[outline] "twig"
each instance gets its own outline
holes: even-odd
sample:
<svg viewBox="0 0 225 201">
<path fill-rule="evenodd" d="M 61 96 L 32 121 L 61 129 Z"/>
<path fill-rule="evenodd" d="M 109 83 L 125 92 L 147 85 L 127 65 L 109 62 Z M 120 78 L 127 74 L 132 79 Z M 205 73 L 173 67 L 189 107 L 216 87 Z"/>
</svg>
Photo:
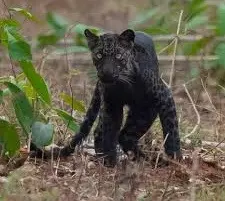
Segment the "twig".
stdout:
<svg viewBox="0 0 225 201">
<path fill-rule="evenodd" d="M 60 164 L 60 157 L 59 156 L 57 160 L 56 168 L 55 168 L 55 176 L 57 176 L 58 175 L 59 164 Z M 53 160 L 51 160 L 51 165 L 53 167 Z M 53 151 L 52 151 L 52 154 L 53 154 Z M 54 158 L 52 157 L 52 158 Z M 53 149 L 52 149 L 53 150 Z"/>
<path fill-rule="evenodd" d="M 49 54 L 46 50 L 45 48 L 43 51 L 44 55 L 42 57 L 39 66 L 38 64 L 39 73 L 42 74 L 43 74 L 44 67 L 47 57 Z"/>
<path fill-rule="evenodd" d="M 3 3 L 9 15 L 10 20 L 12 17 L 12 15 L 5 1 L 6 0 L 2 0 Z"/>
<path fill-rule="evenodd" d="M 67 49 L 68 47 L 65 43 L 65 45 L 64 49 L 65 47 L 66 57 L 66 64 L 68 69 L 69 77 L 68 83 L 70 91 L 70 92 L 72 99 L 72 104 L 71 102 L 72 106 L 70 112 L 71 117 L 73 114 L 74 104 L 73 106 L 74 99 L 72 85 L 72 77 L 70 71 L 70 67 L 68 58 L 68 54 Z M 68 130 L 69 126 L 71 122 L 71 119 L 68 120 L 70 121 L 68 121 L 66 129 L 64 134 L 66 137 L 66 134 Z M 68 37 L 69 33 L 64 37 L 64 40 Z"/>
<path fill-rule="evenodd" d="M 169 85 L 171 88 L 172 84 L 174 75 L 175 63 L 176 57 L 177 47 L 179 39 L 179 35 L 180 31 L 181 22 L 183 14 L 183 10 L 181 10 L 178 23 L 176 35 L 175 40 L 174 48 L 173 57 L 171 70 L 170 74 Z"/>
<path fill-rule="evenodd" d="M 163 72 L 160 77 L 164 84 L 168 87 L 169 87 L 168 83 L 163 79 Z"/>
<path fill-rule="evenodd" d="M 161 145 L 160 149 L 157 155 L 155 166 L 155 170 L 157 168 L 159 160 L 160 155 L 162 152 L 163 147 L 169 135 L 169 134 L 168 132 L 162 144 Z"/>
<path fill-rule="evenodd" d="M 170 46 L 174 44 L 176 37 L 174 37 L 174 39 L 165 47 L 158 52 L 158 56 L 159 55 L 169 48 Z"/>
<path fill-rule="evenodd" d="M 223 143 L 225 140 L 225 138 L 218 143 L 212 148 L 208 151 L 202 155 L 202 157 L 213 151 L 215 149 L 221 145 L 224 145 L 225 147 L 225 144 Z M 207 144 L 206 141 L 204 141 L 204 145 L 205 144 L 209 145 L 209 141 Z M 210 143 L 214 143 L 216 142 L 212 142 Z"/>
<path fill-rule="evenodd" d="M 188 91 L 187 86 L 186 88 L 186 84 L 183 84 L 183 86 L 187 95 L 188 95 L 189 100 L 190 100 L 196 114 L 197 118 L 197 122 L 195 126 L 191 132 L 189 134 L 185 135 L 183 139 L 185 139 L 192 135 L 192 134 L 196 132 L 196 131 L 200 125 L 200 116 L 198 111 L 189 92 Z"/>
<path fill-rule="evenodd" d="M 166 180 L 166 185 L 164 189 L 163 193 L 161 197 L 161 200 L 159 201 L 163 201 L 164 199 L 168 188 L 173 174 L 174 174 L 175 170 L 173 169 L 171 169 L 171 170 L 168 177 L 167 182 Z"/>
<path fill-rule="evenodd" d="M 195 199 L 196 197 L 196 173 L 199 167 L 199 159 L 198 155 L 199 151 L 196 149 L 193 153 L 193 164 L 191 173 L 191 177 L 190 179 L 192 183 L 191 184 L 190 200 L 193 201 L 197 200 Z"/>
<path fill-rule="evenodd" d="M 30 149 L 31 141 L 31 131 L 28 135 L 28 139 L 27 148 L 28 153 L 30 153 Z"/>
<path fill-rule="evenodd" d="M 16 73 L 14 67 L 13 62 L 11 58 L 12 57 L 9 57 L 10 61 L 11 68 L 12 72 L 14 78 L 16 78 Z"/>
<path fill-rule="evenodd" d="M 218 84 L 219 87 L 225 91 L 225 87 L 221 86 L 223 85 Z"/>
<path fill-rule="evenodd" d="M 201 78 L 201 83 L 205 92 L 206 92 L 208 98 L 210 103 L 211 103 L 212 106 L 215 111 L 217 111 L 216 108 L 212 102 L 212 100 L 208 92 L 209 91 L 207 91 L 202 79 Z"/>
</svg>

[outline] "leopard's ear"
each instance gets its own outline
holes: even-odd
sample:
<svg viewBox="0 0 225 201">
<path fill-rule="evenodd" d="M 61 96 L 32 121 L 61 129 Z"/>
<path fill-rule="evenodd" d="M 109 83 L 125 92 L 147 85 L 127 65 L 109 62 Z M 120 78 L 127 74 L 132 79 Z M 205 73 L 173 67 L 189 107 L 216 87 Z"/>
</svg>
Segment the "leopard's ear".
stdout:
<svg viewBox="0 0 225 201">
<path fill-rule="evenodd" d="M 120 37 L 122 39 L 127 41 L 128 42 L 134 42 L 135 34 L 135 32 L 133 30 L 129 29 L 128 29 L 124 31 L 120 34 L 119 38 Z"/>
<path fill-rule="evenodd" d="M 84 32 L 84 34 L 86 38 L 88 43 L 88 47 L 92 50 L 97 44 L 99 40 L 99 37 L 93 33 L 88 29 L 85 29 Z"/>
</svg>

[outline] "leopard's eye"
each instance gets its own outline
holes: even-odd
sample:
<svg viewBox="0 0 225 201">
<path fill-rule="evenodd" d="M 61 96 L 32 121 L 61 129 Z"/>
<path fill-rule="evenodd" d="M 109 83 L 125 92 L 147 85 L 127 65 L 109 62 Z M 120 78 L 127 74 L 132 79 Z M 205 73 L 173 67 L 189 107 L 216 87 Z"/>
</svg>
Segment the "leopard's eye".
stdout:
<svg viewBox="0 0 225 201">
<path fill-rule="evenodd" d="M 116 59 L 121 59 L 122 55 L 120 54 L 116 54 L 115 58 L 116 56 Z"/>
<path fill-rule="evenodd" d="M 99 59 L 103 58 L 102 57 L 102 54 L 100 53 L 99 53 L 95 56 Z"/>
</svg>

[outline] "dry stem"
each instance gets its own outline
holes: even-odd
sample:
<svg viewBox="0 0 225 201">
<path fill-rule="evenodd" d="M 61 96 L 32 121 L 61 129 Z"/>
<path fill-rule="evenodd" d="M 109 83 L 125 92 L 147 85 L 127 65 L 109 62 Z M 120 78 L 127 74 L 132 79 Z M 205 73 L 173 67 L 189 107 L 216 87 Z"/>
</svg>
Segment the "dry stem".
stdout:
<svg viewBox="0 0 225 201">
<path fill-rule="evenodd" d="M 198 111 L 192 98 L 186 86 L 186 84 L 183 84 L 183 86 L 187 95 L 188 95 L 189 100 L 190 100 L 196 114 L 197 118 L 197 122 L 195 126 L 192 131 L 188 134 L 184 136 L 184 139 L 188 138 L 190 136 L 194 133 L 195 133 L 198 128 L 200 125 L 200 116 Z"/>
<path fill-rule="evenodd" d="M 174 48 L 173 57 L 171 70 L 170 74 L 169 85 L 171 88 L 172 84 L 174 75 L 175 63 L 176 57 L 177 47 L 179 39 L 179 36 L 181 23 L 183 12 L 183 10 L 181 10 L 178 23 L 176 35 L 175 40 Z"/>
<path fill-rule="evenodd" d="M 156 169 L 158 165 L 160 155 L 162 152 L 163 147 L 168 137 L 169 133 L 168 132 L 162 144 L 161 145 L 161 146 L 156 159 L 155 168 Z"/>
</svg>

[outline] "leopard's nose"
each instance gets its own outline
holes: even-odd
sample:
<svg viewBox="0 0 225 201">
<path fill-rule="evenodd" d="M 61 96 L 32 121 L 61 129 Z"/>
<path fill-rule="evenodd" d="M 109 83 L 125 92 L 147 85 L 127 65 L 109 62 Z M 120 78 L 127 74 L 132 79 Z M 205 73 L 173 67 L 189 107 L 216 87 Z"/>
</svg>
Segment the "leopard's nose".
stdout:
<svg viewBox="0 0 225 201">
<path fill-rule="evenodd" d="M 114 82 L 118 77 L 118 75 L 107 74 L 103 73 L 105 74 L 98 74 L 99 79 L 103 82 L 106 83 Z"/>
</svg>

